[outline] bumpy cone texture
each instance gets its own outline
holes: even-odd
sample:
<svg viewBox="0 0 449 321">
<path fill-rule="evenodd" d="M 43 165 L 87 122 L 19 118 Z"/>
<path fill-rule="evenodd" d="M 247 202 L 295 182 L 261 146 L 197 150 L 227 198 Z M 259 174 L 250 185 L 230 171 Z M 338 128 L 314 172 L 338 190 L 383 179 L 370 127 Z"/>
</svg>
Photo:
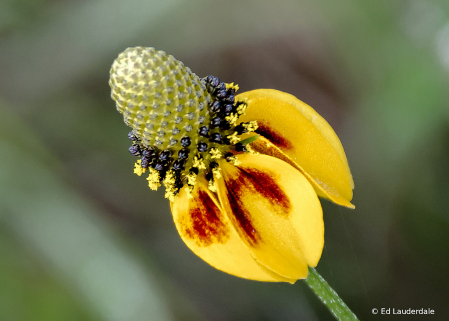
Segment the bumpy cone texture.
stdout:
<svg viewBox="0 0 449 321">
<path fill-rule="evenodd" d="M 207 92 L 205 83 L 180 61 L 162 51 L 158 51 L 153 48 L 136 47 L 127 49 L 119 55 L 113 64 L 110 73 L 110 84 L 112 91 L 111 96 L 116 102 L 117 110 L 122 113 L 126 124 L 132 128 L 135 135 L 141 138 L 143 144 L 148 147 L 153 146 L 163 150 L 178 144 L 183 136 L 191 132 L 196 133 L 202 123 L 208 123 L 209 112 L 207 107 L 211 100 L 210 94 Z M 195 141 L 191 143 L 199 143 Z"/>
<path fill-rule="evenodd" d="M 157 189 L 163 182 L 166 188 L 166 196 L 171 200 L 186 182 L 192 191 L 197 175 L 202 172 L 210 182 L 209 188 L 214 189 L 213 178 L 219 169 L 216 161 L 223 157 L 232 162 L 237 162 L 232 153 L 247 151 L 237 136 L 256 130 L 257 122 L 249 122 L 236 125 L 238 117 L 244 113 L 246 106 L 245 102 L 235 100 L 236 85 L 222 83 L 215 77 L 211 76 L 201 79 L 179 61 L 162 51 L 158 51 L 153 48 L 137 47 L 125 49 L 114 62 L 110 71 L 111 96 L 116 103 L 117 110 L 123 115 L 125 123 L 132 128 L 129 138 L 134 142 L 129 151 L 134 155 L 142 158 L 136 164 L 135 173 L 140 175 L 148 169 L 151 173 L 148 178 L 150 188 Z"/>
</svg>

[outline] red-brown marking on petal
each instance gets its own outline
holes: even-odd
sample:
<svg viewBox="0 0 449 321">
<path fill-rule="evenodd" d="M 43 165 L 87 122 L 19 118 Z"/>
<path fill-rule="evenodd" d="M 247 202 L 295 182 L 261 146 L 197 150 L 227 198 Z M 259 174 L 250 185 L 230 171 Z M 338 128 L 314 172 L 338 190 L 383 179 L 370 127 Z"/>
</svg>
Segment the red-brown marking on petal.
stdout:
<svg viewBox="0 0 449 321">
<path fill-rule="evenodd" d="M 237 180 L 235 181 L 230 181 L 226 183 L 229 203 L 232 211 L 233 216 L 236 220 L 238 224 L 243 231 L 245 235 L 247 240 L 254 246 L 260 241 L 260 237 L 258 233 L 253 226 L 251 222 L 251 218 L 250 214 L 239 197 L 241 191 L 240 184 Z"/>
<path fill-rule="evenodd" d="M 283 136 L 273 130 L 269 125 L 269 124 L 263 121 L 258 120 L 258 128 L 255 132 L 263 136 L 269 140 L 272 143 L 278 147 L 285 149 L 291 149 L 292 145 L 290 141 L 288 140 Z"/>
<path fill-rule="evenodd" d="M 238 173 L 236 178 L 230 178 L 226 182 L 225 180 L 228 194 L 229 202 L 235 218 L 243 231 L 252 245 L 254 245 L 261 240 L 259 235 L 251 222 L 251 216 L 242 200 L 245 194 L 260 194 L 271 204 L 273 212 L 285 216 L 289 216 L 292 205 L 289 198 L 277 183 L 275 179 L 277 175 L 273 172 L 269 173 L 252 168 L 238 168 Z"/>
<path fill-rule="evenodd" d="M 195 241 L 197 245 L 205 247 L 209 246 L 213 243 L 225 243 L 229 236 L 229 229 L 222 221 L 223 214 L 214 202 L 206 192 L 199 190 L 198 193 L 198 197 L 191 207 L 189 213 L 190 217 L 190 221 L 185 229 L 185 235 Z"/>
</svg>

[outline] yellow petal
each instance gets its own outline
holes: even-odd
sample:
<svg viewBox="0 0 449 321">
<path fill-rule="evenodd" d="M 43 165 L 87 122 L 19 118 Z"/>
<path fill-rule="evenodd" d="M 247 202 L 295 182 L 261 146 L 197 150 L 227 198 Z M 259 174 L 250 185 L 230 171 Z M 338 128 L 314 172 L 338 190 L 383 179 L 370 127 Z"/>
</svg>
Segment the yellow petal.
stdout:
<svg viewBox="0 0 449 321">
<path fill-rule="evenodd" d="M 245 243 L 255 260 L 269 270 L 284 277 L 295 280 L 308 277 L 308 266 L 316 266 L 320 258 L 324 244 L 324 226 L 321 205 L 313 188 L 307 179 L 297 170 L 290 165 L 276 158 L 263 155 L 239 155 L 240 165 L 235 166 L 223 160 L 219 162 L 222 169 L 222 178 L 217 180 L 217 186 L 219 198 L 224 210 L 241 238 Z"/>
<path fill-rule="evenodd" d="M 319 196 L 327 198 L 336 203 L 351 208 L 355 208 L 350 202 L 352 198 L 354 185 L 352 177 L 343 148 L 339 139 L 331 127 L 315 110 L 292 95 L 269 89 L 260 89 L 237 95 L 238 100 L 246 99 L 248 104 L 245 115 L 240 117 L 239 121 L 245 122 L 253 120 L 257 120 L 259 127 L 256 131 L 271 142 L 275 147 L 269 154 L 276 157 L 274 150 L 280 151 L 284 155 L 288 156 L 295 165 L 305 173 Z"/>
<path fill-rule="evenodd" d="M 263 281 L 277 282 L 281 281 L 292 282 L 292 280 L 278 275 L 265 269 L 255 262 L 246 246 L 241 240 L 227 217 L 222 211 L 220 206 L 214 194 L 209 191 L 205 179 L 199 176 L 198 181 L 192 193 L 193 198 L 187 198 L 187 187 L 182 188 L 179 194 L 171 205 L 172 212 L 175 224 L 179 234 L 185 243 L 195 254 L 214 267 L 220 270 L 236 276 L 248 279 Z"/>
</svg>

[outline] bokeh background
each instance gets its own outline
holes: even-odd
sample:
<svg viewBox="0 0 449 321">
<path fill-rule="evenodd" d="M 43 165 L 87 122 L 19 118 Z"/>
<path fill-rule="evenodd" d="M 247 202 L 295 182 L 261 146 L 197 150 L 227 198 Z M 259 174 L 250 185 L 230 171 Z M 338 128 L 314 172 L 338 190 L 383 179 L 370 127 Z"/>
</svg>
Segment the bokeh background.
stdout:
<svg viewBox="0 0 449 321">
<path fill-rule="evenodd" d="M 238 82 L 242 91 L 258 88 L 272 88 L 289 92 L 314 107 L 333 127 L 343 142 L 355 181 L 354 211 L 323 201 L 327 240 L 318 270 L 362 320 L 380 320 L 388 317 L 370 313 L 372 308 L 434 308 L 434 318 L 394 316 L 394 320 L 448 320 L 449 256 L 449 3 L 445 1 L 401 0 L 304 0 L 300 1 L 114 0 L 0 0 L 0 320 L 137 320 L 238 320 L 333 320 L 330 314 L 301 280 L 294 285 L 261 283 L 239 279 L 213 269 L 189 251 L 178 236 L 163 192 L 150 192 L 145 179 L 132 174 L 134 159 L 128 152 L 128 131 L 109 96 L 108 73 L 113 59 L 128 46 L 153 46 L 174 55 L 201 77 L 212 74 L 227 82 Z"/>
</svg>

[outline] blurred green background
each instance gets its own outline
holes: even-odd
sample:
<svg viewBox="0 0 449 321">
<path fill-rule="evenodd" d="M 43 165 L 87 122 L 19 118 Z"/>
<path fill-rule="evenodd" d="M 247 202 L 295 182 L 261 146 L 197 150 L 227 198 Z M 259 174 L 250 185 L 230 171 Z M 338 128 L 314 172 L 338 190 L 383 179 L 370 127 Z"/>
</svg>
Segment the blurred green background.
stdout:
<svg viewBox="0 0 449 321">
<path fill-rule="evenodd" d="M 318 270 L 362 320 L 379 320 L 387 316 L 371 315 L 371 308 L 433 308 L 435 321 L 449 318 L 448 296 L 449 247 L 449 5 L 448 1 L 281 0 L 275 1 L 127 0 L 66 1 L 60 0 L 0 0 L 0 320 L 321 320 L 334 319 L 301 280 L 294 285 L 261 283 L 239 279 L 213 269 L 186 248 L 176 231 L 164 192 L 150 192 L 145 179 L 132 174 L 134 159 L 128 152 L 128 130 L 109 95 L 108 72 L 113 59 L 128 46 L 152 46 L 174 55 L 201 77 L 212 74 L 227 82 L 237 82 L 243 91 L 259 88 L 272 88 L 289 92 L 314 107 L 333 127 L 344 145 L 355 181 L 354 212 L 323 201 L 327 243 Z M 420 318 L 394 316 L 395 320 L 424 320 Z"/>
</svg>

